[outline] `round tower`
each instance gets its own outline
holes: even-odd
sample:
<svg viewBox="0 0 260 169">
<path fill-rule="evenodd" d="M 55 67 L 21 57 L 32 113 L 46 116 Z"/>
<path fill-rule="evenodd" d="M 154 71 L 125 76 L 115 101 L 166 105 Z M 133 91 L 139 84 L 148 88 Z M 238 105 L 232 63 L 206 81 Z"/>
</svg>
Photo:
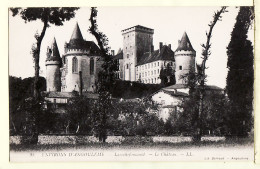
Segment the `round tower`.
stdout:
<svg viewBox="0 0 260 169">
<path fill-rule="evenodd" d="M 186 84 L 187 82 L 186 78 L 185 80 L 185 75 L 186 75 L 191 71 L 195 72 L 195 62 L 196 52 L 193 48 L 189 39 L 186 32 L 185 31 L 180 41 L 179 42 L 178 47 L 175 52 L 175 63 L 176 65 L 175 70 L 176 84 Z"/>
<path fill-rule="evenodd" d="M 58 48 L 55 37 L 51 46 L 47 48 L 47 58 L 45 63 L 46 67 L 46 88 L 47 92 L 51 92 L 53 91 L 57 92 L 61 91 L 61 75 L 60 70 L 61 64 L 61 60 Z"/>
</svg>

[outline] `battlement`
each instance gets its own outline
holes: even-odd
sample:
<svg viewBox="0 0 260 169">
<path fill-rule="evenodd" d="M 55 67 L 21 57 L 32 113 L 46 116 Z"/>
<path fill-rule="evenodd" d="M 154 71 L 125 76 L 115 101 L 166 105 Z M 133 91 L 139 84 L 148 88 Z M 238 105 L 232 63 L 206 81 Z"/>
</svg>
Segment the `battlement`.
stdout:
<svg viewBox="0 0 260 169">
<path fill-rule="evenodd" d="M 192 51 L 178 50 L 180 51 L 175 51 L 175 56 L 186 56 L 184 55 L 194 56 L 195 58 L 196 54 L 196 51 Z"/>
<path fill-rule="evenodd" d="M 154 29 L 149 28 L 139 25 L 137 25 L 123 30 L 121 31 L 122 33 L 122 35 L 127 33 L 135 31 L 136 32 L 143 32 L 147 33 L 152 34 L 154 33 Z"/>
</svg>

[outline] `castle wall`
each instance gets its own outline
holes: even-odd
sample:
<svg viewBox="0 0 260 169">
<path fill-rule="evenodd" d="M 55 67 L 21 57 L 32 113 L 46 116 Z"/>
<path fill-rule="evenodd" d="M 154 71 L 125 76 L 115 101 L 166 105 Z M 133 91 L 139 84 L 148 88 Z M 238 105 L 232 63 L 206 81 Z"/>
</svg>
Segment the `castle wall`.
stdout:
<svg viewBox="0 0 260 169">
<path fill-rule="evenodd" d="M 46 61 L 46 89 L 48 92 L 51 91 L 61 91 L 61 77 L 60 70 L 59 61 Z"/>
<path fill-rule="evenodd" d="M 81 56 L 74 54 L 76 55 L 68 55 L 66 56 L 67 60 L 67 65 L 64 65 L 64 68 L 65 66 L 67 70 L 65 70 L 66 74 L 64 77 L 65 82 L 63 82 L 63 85 L 65 85 L 63 89 L 64 92 L 70 92 L 74 90 L 77 91 L 79 91 L 80 80 L 79 75 L 80 70 L 82 73 L 82 80 L 83 84 L 82 89 L 84 91 L 89 91 L 93 92 L 95 89 L 95 82 L 99 71 L 101 66 L 100 61 L 97 61 L 98 56 L 94 56 L 80 55 Z M 72 67 L 73 61 L 72 61 L 74 57 L 76 57 L 78 61 L 78 70 L 77 72 L 73 72 Z M 93 58 L 94 60 L 94 70 L 93 74 L 90 74 L 90 59 Z"/>
</svg>

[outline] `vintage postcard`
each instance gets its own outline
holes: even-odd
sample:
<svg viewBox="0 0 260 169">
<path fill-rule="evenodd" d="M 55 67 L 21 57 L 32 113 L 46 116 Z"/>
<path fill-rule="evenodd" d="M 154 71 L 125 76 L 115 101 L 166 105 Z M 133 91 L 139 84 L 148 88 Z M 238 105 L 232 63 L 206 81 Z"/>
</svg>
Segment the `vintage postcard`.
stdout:
<svg viewBox="0 0 260 169">
<path fill-rule="evenodd" d="M 157 161 L 250 162 L 254 162 L 254 80 L 255 10 L 253 6 L 208 6 L 194 7 L 181 6 L 177 7 L 69 7 L 22 8 L 14 7 L 8 9 L 9 26 L 9 130 L 10 162 L 38 162 L 119 161 Z"/>
</svg>

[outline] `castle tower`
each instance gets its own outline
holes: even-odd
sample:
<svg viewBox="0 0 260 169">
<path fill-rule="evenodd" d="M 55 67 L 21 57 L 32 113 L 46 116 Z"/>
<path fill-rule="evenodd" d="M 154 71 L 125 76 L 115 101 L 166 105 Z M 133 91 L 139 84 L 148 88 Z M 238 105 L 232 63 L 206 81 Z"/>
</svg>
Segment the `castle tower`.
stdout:
<svg viewBox="0 0 260 169">
<path fill-rule="evenodd" d="M 143 55 L 143 54 L 147 52 L 151 52 L 153 43 L 153 35 L 154 31 L 155 30 L 138 25 L 133 27 L 132 27 L 122 30 L 123 40 L 123 80 L 134 81 L 136 81 L 136 66 L 138 62 Z"/>
<path fill-rule="evenodd" d="M 101 67 L 100 58 L 100 51 L 96 44 L 92 41 L 88 41 L 84 40 L 78 24 L 77 22 L 71 36 L 69 43 L 65 43 L 65 52 L 63 56 L 63 66 L 61 69 L 62 74 L 61 79 L 62 84 L 61 89 L 63 92 L 67 92 L 78 91 L 79 93 L 87 91 L 95 91 L 95 83 L 97 79 L 97 75 L 100 67 Z"/>
<path fill-rule="evenodd" d="M 61 60 L 58 48 L 56 41 L 55 37 L 51 46 L 47 48 L 47 58 L 45 63 L 46 67 L 46 78 L 47 92 L 56 91 L 54 92 L 61 91 L 61 74 L 60 72 Z"/>
<path fill-rule="evenodd" d="M 185 31 L 180 41 L 179 42 L 178 47 L 175 52 L 175 63 L 176 65 L 175 70 L 176 84 L 185 84 L 186 82 L 186 80 L 182 78 L 185 74 L 189 73 L 189 71 L 195 71 L 195 62 L 196 52 L 193 48 L 189 39 L 186 32 Z"/>
</svg>

